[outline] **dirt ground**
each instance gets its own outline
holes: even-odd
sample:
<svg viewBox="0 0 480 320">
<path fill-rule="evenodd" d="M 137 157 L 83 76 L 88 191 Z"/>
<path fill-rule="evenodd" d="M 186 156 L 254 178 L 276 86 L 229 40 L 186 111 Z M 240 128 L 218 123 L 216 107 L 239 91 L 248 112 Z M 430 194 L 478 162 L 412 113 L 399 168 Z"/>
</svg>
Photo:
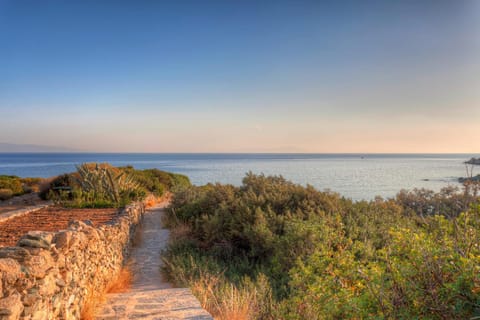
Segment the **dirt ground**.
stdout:
<svg viewBox="0 0 480 320">
<path fill-rule="evenodd" d="M 5 246 L 14 246 L 22 235 L 30 231 L 56 231 L 66 229 L 70 220 L 89 220 L 93 222 L 94 226 L 100 225 L 110 221 L 118 214 L 118 209 L 111 208 L 107 209 L 69 209 L 58 207 L 49 207 L 25 215 L 8 220 L 0 224 L 0 247 Z"/>
</svg>

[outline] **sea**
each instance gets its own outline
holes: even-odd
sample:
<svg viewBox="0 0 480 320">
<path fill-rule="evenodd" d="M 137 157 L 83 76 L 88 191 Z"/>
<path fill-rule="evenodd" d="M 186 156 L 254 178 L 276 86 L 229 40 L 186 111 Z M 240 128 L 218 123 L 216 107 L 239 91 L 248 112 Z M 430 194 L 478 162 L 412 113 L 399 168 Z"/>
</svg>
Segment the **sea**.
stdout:
<svg viewBox="0 0 480 320">
<path fill-rule="evenodd" d="M 371 200 L 378 196 L 385 198 L 392 198 L 402 189 L 426 188 L 436 191 L 449 185 L 460 186 L 457 178 L 466 176 L 465 161 L 480 154 L 226 154 L 198 153 L 194 154 L 180 153 L 157 153 L 153 154 L 141 153 L 0 153 L 0 175 L 14 175 L 22 177 L 49 177 L 76 170 L 75 166 L 87 162 L 107 162 L 116 166 L 131 165 L 138 169 L 154 168 L 187 175 L 194 185 L 203 185 L 209 183 L 224 183 L 240 185 L 247 172 L 269 175 L 280 175 L 296 183 L 313 186 L 320 190 L 328 190 L 356 200 Z"/>
</svg>

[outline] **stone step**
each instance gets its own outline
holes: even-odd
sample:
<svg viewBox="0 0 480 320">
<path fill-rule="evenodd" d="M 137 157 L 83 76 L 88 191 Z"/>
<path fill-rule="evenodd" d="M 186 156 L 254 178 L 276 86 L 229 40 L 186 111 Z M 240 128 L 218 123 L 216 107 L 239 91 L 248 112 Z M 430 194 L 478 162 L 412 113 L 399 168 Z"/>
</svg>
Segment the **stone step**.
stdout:
<svg viewBox="0 0 480 320">
<path fill-rule="evenodd" d="M 169 320 L 178 319 L 201 320 L 213 320 L 210 314 L 201 307 L 199 302 L 193 295 L 189 289 L 183 288 L 171 288 L 169 289 L 164 289 L 136 292 L 135 291 L 119 294 L 113 294 L 108 297 L 108 303 L 103 310 L 96 318 L 100 320 L 135 319 L 143 319 L 152 320 L 156 319 Z"/>
</svg>

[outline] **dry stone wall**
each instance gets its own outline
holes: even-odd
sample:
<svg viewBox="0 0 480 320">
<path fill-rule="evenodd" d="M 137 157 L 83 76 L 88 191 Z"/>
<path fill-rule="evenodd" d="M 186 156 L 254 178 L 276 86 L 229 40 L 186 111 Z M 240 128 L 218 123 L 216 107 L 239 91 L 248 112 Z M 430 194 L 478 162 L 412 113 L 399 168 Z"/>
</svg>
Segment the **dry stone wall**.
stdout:
<svg viewBox="0 0 480 320">
<path fill-rule="evenodd" d="M 87 221 L 72 221 L 67 230 L 56 232 L 45 232 L 33 231 L 28 233 L 19 240 L 16 247 L 8 247 L 0 248 L 0 320 L 17 320 L 80 319 L 83 309 L 89 299 L 93 299 L 104 291 L 110 282 L 115 279 L 126 260 L 129 248 L 136 228 L 143 216 L 145 209 L 143 204 L 139 203 L 125 208 L 113 222 L 95 228 Z"/>
</svg>

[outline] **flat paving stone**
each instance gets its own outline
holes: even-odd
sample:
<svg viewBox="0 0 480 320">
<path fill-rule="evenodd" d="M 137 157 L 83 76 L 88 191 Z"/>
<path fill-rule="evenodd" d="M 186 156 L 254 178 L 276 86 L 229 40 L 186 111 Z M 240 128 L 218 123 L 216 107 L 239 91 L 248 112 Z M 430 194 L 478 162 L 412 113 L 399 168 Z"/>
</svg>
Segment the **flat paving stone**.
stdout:
<svg viewBox="0 0 480 320">
<path fill-rule="evenodd" d="M 161 220 L 164 210 L 161 206 L 147 211 L 144 216 L 143 223 L 138 235 L 138 244 L 132 249 L 130 265 L 134 278 L 130 292 L 109 294 L 105 304 L 97 316 L 97 320 L 125 319 L 172 320 L 184 319 L 189 320 L 213 320 L 212 316 L 202 308 L 198 300 L 188 288 L 175 288 L 163 279 L 160 271 L 161 267 L 161 251 L 166 247 L 170 232 L 162 227 Z"/>
</svg>

